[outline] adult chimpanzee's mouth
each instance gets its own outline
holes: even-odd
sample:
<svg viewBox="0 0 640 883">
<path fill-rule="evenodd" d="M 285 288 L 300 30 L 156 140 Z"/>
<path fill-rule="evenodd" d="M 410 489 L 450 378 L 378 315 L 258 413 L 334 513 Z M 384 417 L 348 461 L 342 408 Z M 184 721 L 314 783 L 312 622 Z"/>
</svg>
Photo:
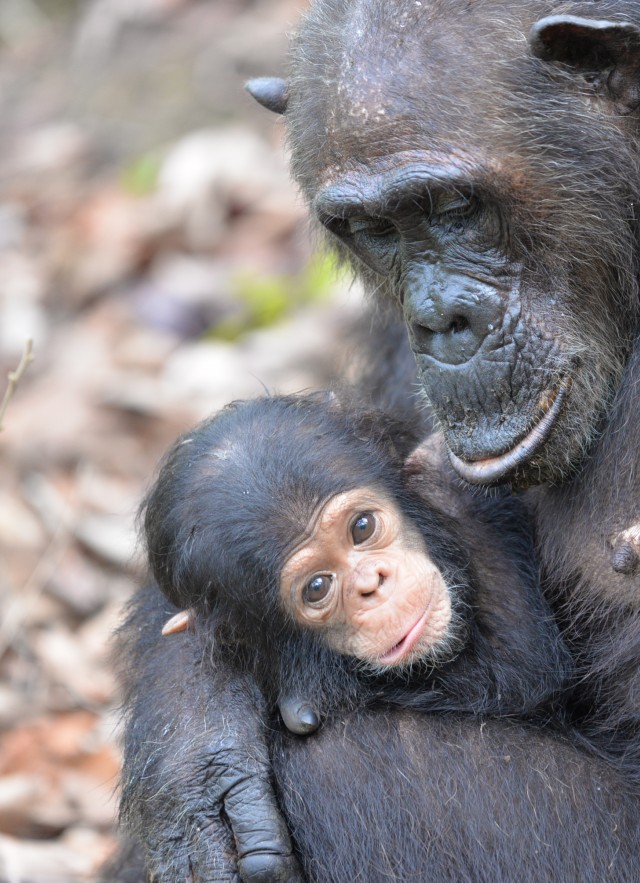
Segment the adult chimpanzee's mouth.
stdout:
<svg viewBox="0 0 640 883">
<path fill-rule="evenodd" d="M 518 468 L 531 459 L 547 440 L 557 420 L 572 382 L 572 377 L 568 374 L 548 396 L 542 410 L 542 417 L 513 448 L 497 456 L 469 462 L 465 461 L 449 450 L 449 458 L 456 472 L 469 483 L 483 485 L 490 485 L 506 478 Z"/>
<path fill-rule="evenodd" d="M 382 665 L 393 665 L 404 660 L 419 640 L 423 632 L 427 622 L 430 610 L 426 610 L 423 614 L 404 636 L 404 637 L 376 660 Z"/>
</svg>

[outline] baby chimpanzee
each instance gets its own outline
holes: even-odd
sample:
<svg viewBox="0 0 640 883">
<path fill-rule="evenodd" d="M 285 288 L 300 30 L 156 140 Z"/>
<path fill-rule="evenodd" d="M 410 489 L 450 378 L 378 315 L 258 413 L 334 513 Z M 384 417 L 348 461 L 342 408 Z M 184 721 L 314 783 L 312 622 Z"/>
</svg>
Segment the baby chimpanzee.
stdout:
<svg viewBox="0 0 640 883">
<path fill-rule="evenodd" d="M 168 598 L 187 614 L 172 618 L 164 633 L 209 625 L 240 665 L 253 673 L 273 706 L 285 695 L 302 695 L 326 712 L 381 700 L 420 710 L 529 715 L 559 690 L 568 670 L 567 654 L 540 590 L 525 516 L 517 499 L 508 496 L 483 499 L 470 495 L 437 458 L 437 440 L 419 445 L 414 429 L 384 414 L 359 409 L 344 392 L 338 397 L 329 394 L 272 397 L 232 404 L 177 441 L 164 460 L 159 477 L 144 503 L 144 529 L 151 570 Z"/>
</svg>

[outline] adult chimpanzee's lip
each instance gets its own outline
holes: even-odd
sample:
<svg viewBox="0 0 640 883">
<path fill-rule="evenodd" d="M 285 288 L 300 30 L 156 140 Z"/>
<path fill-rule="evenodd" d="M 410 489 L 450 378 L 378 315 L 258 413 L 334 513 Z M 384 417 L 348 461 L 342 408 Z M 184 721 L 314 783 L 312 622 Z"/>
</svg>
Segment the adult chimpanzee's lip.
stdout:
<svg viewBox="0 0 640 883">
<path fill-rule="evenodd" d="M 547 440 L 560 413 L 564 400 L 571 385 L 571 376 L 567 375 L 553 392 L 549 395 L 545 412 L 537 424 L 510 450 L 497 456 L 470 462 L 464 461 L 451 451 L 448 452 L 451 463 L 458 474 L 470 484 L 489 485 L 505 478 L 517 468 L 527 462 L 542 446 Z"/>
<path fill-rule="evenodd" d="M 429 609 L 427 609 L 413 626 L 409 630 L 400 641 L 395 644 L 390 650 L 378 658 L 377 662 L 387 665 L 391 665 L 399 662 L 407 656 L 413 648 L 421 636 L 427 622 L 429 614 Z"/>
</svg>

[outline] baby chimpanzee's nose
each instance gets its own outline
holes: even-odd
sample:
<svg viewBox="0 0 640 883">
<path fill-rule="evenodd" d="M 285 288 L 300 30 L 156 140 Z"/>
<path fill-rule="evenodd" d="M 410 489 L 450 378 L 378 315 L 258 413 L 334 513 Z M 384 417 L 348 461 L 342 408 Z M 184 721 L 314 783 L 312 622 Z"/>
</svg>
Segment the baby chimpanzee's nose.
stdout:
<svg viewBox="0 0 640 883">
<path fill-rule="evenodd" d="M 389 575 L 389 567 L 382 559 L 367 557 L 360 561 L 354 571 L 353 578 L 353 590 L 361 597 L 374 597 L 380 588 L 382 587 Z"/>
</svg>

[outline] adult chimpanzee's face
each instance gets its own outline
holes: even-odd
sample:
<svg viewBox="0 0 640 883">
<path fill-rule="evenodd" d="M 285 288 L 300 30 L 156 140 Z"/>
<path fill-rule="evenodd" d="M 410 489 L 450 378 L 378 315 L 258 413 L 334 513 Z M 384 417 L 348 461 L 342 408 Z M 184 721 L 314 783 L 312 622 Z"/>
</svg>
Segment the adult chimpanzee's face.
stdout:
<svg viewBox="0 0 640 883">
<path fill-rule="evenodd" d="M 321 508 L 302 544 L 287 560 L 281 576 L 281 596 L 286 607 L 300 624 L 323 632 L 328 644 L 334 649 L 380 667 L 405 665 L 419 659 L 440 660 L 450 656 L 455 639 L 450 594 L 441 573 L 426 552 L 422 538 L 389 498 L 374 489 L 359 489 L 335 496 Z"/>
<path fill-rule="evenodd" d="M 543 290 L 533 279 L 528 293 L 522 290 L 523 265 L 511 245 L 511 218 L 488 170 L 472 162 L 440 163 L 427 151 L 419 155 L 396 155 L 390 169 L 371 162 L 365 170 L 343 172 L 320 189 L 313 203 L 319 219 L 371 270 L 386 280 L 401 306 L 424 386 L 438 415 L 460 473 L 485 484 L 503 477 L 535 456 L 547 440 L 565 409 L 575 369 L 574 353 L 554 330 L 550 319 L 558 292 L 553 288 Z M 545 309 L 533 311 L 535 298 Z"/>
<path fill-rule="evenodd" d="M 576 465 L 596 434 L 627 355 L 637 306 L 633 267 L 634 239 L 628 176 L 621 175 L 619 163 L 633 163 L 620 111 L 593 72 L 599 65 L 596 41 L 608 37 L 609 65 L 615 62 L 614 30 L 583 23 L 562 31 L 559 52 L 575 32 L 583 42 L 566 53 L 570 63 L 585 61 L 589 76 L 555 69 L 533 57 L 526 38 L 536 18 L 535 4 L 520 4 L 509 14 L 505 4 L 431 0 L 425 3 L 360 0 L 349 4 L 329 1 L 316 5 L 341 11 L 335 35 L 322 34 L 331 18 L 312 15 L 302 35 L 287 111 L 295 172 L 319 221 L 346 247 L 372 291 L 392 296 L 402 310 L 424 388 L 442 427 L 457 471 L 470 481 L 486 484 L 510 479 L 525 484 L 555 479 Z M 555 38 L 554 22 L 542 32 Z"/>
</svg>

